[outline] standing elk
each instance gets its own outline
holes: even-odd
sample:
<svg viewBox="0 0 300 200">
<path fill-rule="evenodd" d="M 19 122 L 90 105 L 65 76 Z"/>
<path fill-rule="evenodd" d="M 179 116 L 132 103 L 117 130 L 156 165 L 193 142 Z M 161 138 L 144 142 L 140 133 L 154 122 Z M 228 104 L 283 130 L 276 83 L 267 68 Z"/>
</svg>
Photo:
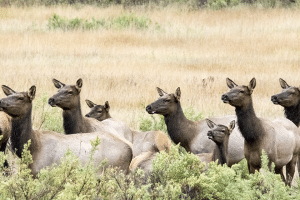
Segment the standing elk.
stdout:
<svg viewBox="0 0 300 200">
<path fill-rule="evenodd" d="M 31 145 L 29 146 L 29 150 L 32 156 L 33 163 L 29 166 L 33 175 L 37 175 L 40 170 L 55 163 L 59 163 L 68 148 L 74 152 L 84 164 L 89 160 L 90 153 L 92 148 L 91 144 L 91 140 L 95 140 L 98 137 L 102 140 L 96 152 L 95 151 L 94 158 L 95 166 L 100 166 L 103 159 L 108 159 L 107 165 L 115 166 L 119 167 L 126 172 L 129 170 L 129 166 L 132 159 L 132 150 L 131 145 L 125 142 L 120 138 L 104 131 L 86 134 L 80 134 L 66 135 L 50 131 L 40 131 L 32 129 L 31 114 L 32 116 L 32 102 L 35 97 L 36 87 L 32 86 L 28 92 L 16 92 L 10 88 L 3 85 L 2 88 L 7 97 L 0 99 L 0 110 L 3 111 L 12 118 L 11 143 L 12 149 L 16 151 L 16 155 L 21 158 L 24 145 L 31 139 Z"/>
<path fill-rule="evenodd" d="M 132 131 L 130 135 L 126 135 L 123 137 L 133 144 L 133 159 L 129 169 L 133 170 L 138 167 L 146 171 L 151 170 L 152 162 L 158 152 L 163 151 L 169 152 L 170 146 L 171 146 L 171 142 L 167 135 L 161 131 L 150 131 L 144 132 L 136 131 Z M 107 100 L 104 105 L 98 105 L 87 99 L 86 102 L 91 109 L 89 113 L 85 115 L 87 117 L 94 118 L 100 121 L 104 121 L 109 118 L 111 118 L 109 111 L 110 106 Z"/>
<path fill-rule="evenodd" d="M 172 141 L 176 144 L 181 143 L 179 144 L 187 150 L 187 151 L 195 154 L 212 153 L 217 145 L 207 137 L 207 133 L 210 129 L 207 125 L 205 120 L 197 121 L 192 121 L 187 119 L 184 114 L 180 103 L 181 93 L 179 86 L 175 93 L 168 94 L 158 87 L 157 90 L 160 96 L 157 100 L 146 107 L 146 111 L 150 114 L 158 114 L 163 115 L 167 128 L 168 133 Z M 244 139 L 240 133 L 238 129 L 234 129 L 229 140 L 228 151 L 228 167 L 240 161 L 244 158 Z M 220 118 L 211 118 L 215 123 L 222 124 L 229 124 L 232 120 L 236 120 L 236 116 L 233 115 Z"/>
<path fill-rule="evenodd" d="M 218 160 L 218 164 L 227 164 L 228 158 L 228 147 L 229 137 L 235 126 L 235 121 L 230 122 L 229 126 L 228 127 L 224 125 L 218 124 L 219 125 L 215 124 L 212 120 L 206 119 L 207 124 L 208 126 L 211 130 L 208 131 L 207 135 L 209 139 L 215 142 L 216 146 L 213 152 L 214 153 L 209 153 L 199 154 L 197 155 L 200 159 L 202 161 L 209 163 L 209 162 Z"/>
<path fill-rule="evenodd" d="M 283 89 L 281 93 L 276 94 L 271 97 L 271 101 L 276 105 L 280 105 L 285 108 L 284 109 L 284 113 L 287 119 L 291 120 L 298 128 L 299 130 L 300 120 L 300 91 L 298 87 L 290 86 L 284 80 L 280 78 L 279 81 L 282 88 Z M 298 173 L 300 176 L 300 158 L 298 158 L 297 165 L 298 169 Z"/>
<path fill-rule="evenodd" d="M 237 117 L 237 122 L 240 130 L 245 140 L 245 155 L 248 165 L 249 172 L 253 173 L 261 168 L 261 158 L 262 150 L 265 151 L 269 159 L 269 168 L 272 162 L 275 164 L 275 173 L 280 174 L 283 181 L 288 185 L 290 185 L 294 175 L 296 162 L 299 155 L 300 145 L 299 130 L 291 121 L 285 118 L 277 119 L 273 121 L 257 117 L 254 110 L 251 95 L 256 85 L 256 78 L 251 79 L 249 86 L 240 85 L 240 86 L 233 82 L 231 79 L 227 78 L 226 81 L 230 91 L 222 95 L 221 99 L 224 103 L 228 103 L 235 108 L 235 110 Z M 282 169 L 286 165 L 287 176 L 285 180 Z"/>
<path fill-rule="evenodd" d="M 115 135 L 121 136 L 130 135 L 131 131 L 128 126 L 121 122 L 110 118 L 100 123 L 97 119 L 90 118 L 83 116 L 81 111 L 80 94 L 82 86 L 82 79 L 78 79 L 75 85 L 66 85 L 55 79 L 53 79 L 54 86 L 59 89 L 57 93 L 50 98 L 49 97 L 48 103 L 53 107 L 57 106 L 63 109 L 63 126 L 66 134 L 85 133 L 93 132 L 98 131 L 106 131 Z"/>
<path fill-rule="evenodd" d="M 11 134 L 11 119 L 6 113 L 2 112 L 0 112 L 0 136 L 2 136 L 2 138 L 0 140 L 0 151 L 4 153 L 5 153 L 6 147 Z M 5 167 L 9 167 L 8 161 L 6 159 L 3 165 Z M 2 166 L 1 164 L 0 167 Z"/>
</svg>

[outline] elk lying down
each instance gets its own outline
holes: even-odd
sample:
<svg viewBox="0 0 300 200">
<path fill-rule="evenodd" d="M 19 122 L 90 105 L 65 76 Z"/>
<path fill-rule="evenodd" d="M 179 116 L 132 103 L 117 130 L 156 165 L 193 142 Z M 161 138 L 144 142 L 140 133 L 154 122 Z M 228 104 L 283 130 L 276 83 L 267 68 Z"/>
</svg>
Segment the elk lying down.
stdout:
<svg viewBox="0 0 300 200">
<path fill-rule="evenodd" d="M 135 157 L 141 153 L 150 151 L 151 152 L 158 152 L 164 150 L 169 151 L 171 144 L 171 142 L 167 135 L 161 131 L 151 131 L 143 132 L 137 131 L 133 131 L 127 135 L 121 135 L 119 136 L 123 137 L 133 144 L 133 157 Z M 86 102 L 91 109 L 89 113 L 85 115 L 87 116 L 86 117 L 94 118 L 100 121 L 105 122 L 106 119 L 111 119 L 111 116 L 109 112 L 110 107 L 108 101 L 105 102 L 105 105 L 98 105 L 89 100 L 86 100 Z"/>
<path fill-rule="evenodd" d="M 218 160 L 218 164 L 227 164 L 228 156 L 228 147 L 229 137 L 235 126 L 235 122 L 234 120 L 230 123 L 229 127 L 223 125 L 219 125 L 215 124 L 212 120 L 206 119 L 207 124 L 210 129 L 207 134 L 208 138 L 215 142 L 216 146 L 213 152 L 214 153 L 207 153 L 197 154 L 201 161 L 207 163 Z"/>
<path fill-rule="evenodd" d="M 131 169 L 136 169 L 134 168 L 139 167 L 147 171 L 147 170 L 151 168 L 152 161 L 155 157 L 157 152 L 164 151 L 169 152 L 169 150 L 171 145 L 171 141 L 166 134 L 161 131 L 150 131 L 144 132 L 136 131 L 132 131 L 130 135 L 119 135 L 123 137 L 133 144 L 133 156 L 134 160 L 133 160 L 131 165 Z M 91 109 L 89 113 L 85 115 L 87 117 L 94 118 L 100 121 L 105 122 L 106 119 L 111 118 L 109 111 L 110 107 L 108 101 L 105 102 L 105 105 L 98 105 L 87 99 L 86 102 Z"/>
<path fill-rule="evenodd" d="M 75 155 L 77 155 L 83 164 L 87 162 L 92 148 L 90 141 L 95 140 L 98 136 L 101 140 L 101 143 L 94 155 L 95 166 L 99 166 L 104 159 L 108 159 L 107 165 L 116 166 L 127 172 L 132 158 L 132 149 L 130 144 L 122 139 L 107 132 L 103 131 L 99 132 L 67 135 L 49 131 L 40 131 L 32 129 L 31 115 L 32 111 L 32 102 L 35 97 L 36 87 L 32 86 L 28 92 L 15 92 L 10 88 L 3 85 L 2 88 L 7 97 L 0 99 L 0 109 L 12 117 L 11 144 L 13 150 L 16 150 L 16 155 L 21 158 L 24 145 L 31 139 L 31 143 L 29 150 L 33 159 L 33 163 L 29 166 L 35 176 L 41 169 L 42 169 L 55 163 L 59 163 L 68 148 L 73 151 Z"/>
<path fill-rule="evenodd" d="M 227 103 L 234 107 L 237 117 L 237 122 L 242 135 L 245 139 L 244 146 L 245 144 L 245 157 L 248 163 L 248 168 L 250 173 L 253 173 L 261 168 L 261 158 L 262 150 L 265 151 L 269 159 L 269 168 L 272 162 L 275 164 L 275 173 L 280 174 L 283 180 L 286 184 L 290 185 L 294 175 L 296 162 L 300 152 L 300 132 L 296 125 L 291 121 L 285 118 L 282 118 L 271 121 L 263 118 L 258 118 L 255 113 L 251 95 L 256 85 L 256 79 L 254 78 L 250 81 L 249 86 L 238 85 L 228 78 L 227 77 L 226 81 L 230 91 L 222 95 L 221 99 L 222 99 L 224 103 Z M 287 176 L 285 181 L 282 168 L 286 165 Z"/>
</svg>

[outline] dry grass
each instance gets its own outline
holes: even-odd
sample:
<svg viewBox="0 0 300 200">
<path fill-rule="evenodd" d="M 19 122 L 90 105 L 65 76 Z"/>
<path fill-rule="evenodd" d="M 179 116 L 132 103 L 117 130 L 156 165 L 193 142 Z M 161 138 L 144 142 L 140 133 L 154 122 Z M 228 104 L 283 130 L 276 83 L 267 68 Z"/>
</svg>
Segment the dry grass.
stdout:
<svg viewBox="0 0 300 200">
<path fill-rule="evenodd" d="M 131 10 L 138 16 L 146 16 L 152 20 L 152 24 L 157 23 L 163 29 L 157 30 L 150 28 L 146 30 L 123 30 L 103 29 L 96 31 L 71 31 L 67 32 L 57 31 L 48 31 L 47 26 L 47 21 L 54 13 L 71 18 L 77 17 L 86 19 L 116 16 L 128 11 L 124 10 L 120 7 L 102 8 L 87 7 L 78 9 L 71 7 L 0 8 L 0 51 L 1 69 L 0 84 L 8 85 L 17 91 L 27 90 L 32 85 L 37 85 L 37 96 L 45 92 L 50 96 L 57 92 L 50 79 L 55 78 L 67 84 L 74 84 L 78 78 L 83 78 L 83 89 L 81 95 L 84 113 L 88 112 L 88 107 L 84 104 L 84 99 L 89 99 L 99 104 L 103 104 L 106 100 L 110 101 L 112 116 L 122 119 L 134 129 L 138 129 L 138 117 L 144 112 L 141 105 L 146 105 L 157 99 L 156 86 L 160 87 L 167 92 L 174 92 L 178 86 L 182 91 L 182 103 L 184 107 L 193 106 L 197 112 L 203 112 L 204 117 L 213 116 L 221 116 L 234 113 L 234 108 L 221 102 L 220 98 L 222 94 L 228 91 L 225 81 L 226 76 L 240 84 L 248 84 L 252 77 L 257 77 L 257 86 L 253 95 L 256 112 L 258 116 L 273 118 L 283 115 L 282 108 L 271 103 L 270 96 L 281 91 L 278 79 L 283 78 L 291 85 L 300 85 L 300 14 L 299 10 L 283 9 L 264 10 L 260 9 L 243 8 L 218 11 L 203 10 L 195 12 L 184 12 L 168 8 L 150 11 L 140 10 Z M 1 91 L 0 98 L 5 95 Z"/>
</svg>

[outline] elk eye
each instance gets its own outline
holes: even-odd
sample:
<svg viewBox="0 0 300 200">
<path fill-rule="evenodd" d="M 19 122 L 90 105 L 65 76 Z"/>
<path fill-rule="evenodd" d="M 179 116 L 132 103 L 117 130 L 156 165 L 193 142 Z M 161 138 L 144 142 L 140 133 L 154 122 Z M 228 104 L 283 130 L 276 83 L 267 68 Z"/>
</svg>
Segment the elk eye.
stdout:
<svg viewBox="0 0 300 200">
<path fill-rule="evenodd" d="M 24 98 L 23 97 L 19 97 L 18 100 L 24 100 Z"/>
<path fill-rule="evenodd" d="M 243 89 L 242 91 L 241 89 L 240 93 L 244 93 Z"/>
<path fill-rule="evenodd" d="M 69 90 L 68 94 L 72 94 L 74 92 L 70 91 Z"/>
<path fill-rule="evenodd" d="M 168 99 L 163 100 L 166 102 L 170 102 L 170 100 Z"/>
<path fill-rule="evenodd" d="M 99 110 L 98 113 L 101 113 L 103 111 Z"/>
</svg>

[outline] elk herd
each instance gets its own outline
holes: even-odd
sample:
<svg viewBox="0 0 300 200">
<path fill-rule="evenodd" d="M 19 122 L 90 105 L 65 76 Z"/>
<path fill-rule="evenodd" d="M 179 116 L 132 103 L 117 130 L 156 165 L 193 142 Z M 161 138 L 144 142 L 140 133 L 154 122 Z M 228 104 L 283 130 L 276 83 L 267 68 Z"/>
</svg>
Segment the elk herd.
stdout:
<svg viewBox="0 0 300 200">
<path fill-rule="evenodd" d="M 147 172 L 151 169 L 153 159 L 162 151 L 170 152 L 171 141 L 176 144 L 180 144 L 185 150 L 194 154 L 203 162 L 207 163 L 218 160 L 218 164 L 227 164 L 229 167 L 246 157 L 249 173 L 253 173 L 261 168 L 261 154 L 264 149 L 269 159 L 269 168 L 271 163 L 275 163 L 275 173 L 280 174 L 282 179 L 289 186 L 294 176 L 296 164 L 299 160 L 300 150 L 300 88 L 290 86 L 282 79 L 278 79 L 282 88 L 282 92 L 271 97 L 273 103 L 283 106 L 286 118 L 271 120 L 257 117 L 253 107 L 252 94 L 256 86 L 256 78 L 252 79 L 248 86 L 238 85 L 227 77 L 226 82 L 230 90 L 221 96 L 222 101 L 234 107 L 236 115 L 232 115 L 198 121 L 192 121 L 186 118 L 183 112 L 180 101 L 181 97 L 180 87 L 173 93 L 168 93 L 157 87 L 159 98 L 145 108 L 149 114 L 156 114 L 163 115 L 166 124 L 169 137 L 161 131 L 152 131 L 144 132 L 131 130 L 125 123 L 111 117 L 110 112 L 110 106 L 107 100 L 104 105 L 98 105 L 89 100 L 85 100 L 91 111 L 84 116 L 81 111 L 80 94 L 83 84 L 82 79 L 78 79 L 75 85 L 67 85 L 55 79 L 52 80 L 58 91 L 48 100 L 49 106 L 62 108 L 64 134 L 48 131 L 32 130 L 32 105 L 36 92 L 36 87 L 32 86 L 27 92 L 17 92 L 7 86 L 2 85 L 2 90 L 7 97 L 0 99 L 0 133 L 2 137 L 0 141 L 0 151 L 4 152 L 9 138 L 11 142 L 11 149 L 18 157 L 22 157 L 22 152 L 26 143 L 31 140 L 29 148 L 33 161 L 30 167 L 33 175 L 37 175 L 41 169 L 59 163 L 68 148 L 84 163 L 88 162 L 92 148 L 91 141 L 100 138 L 101 142 L 94 155 L 94 166 L 100 166 L 103 160 L 107 160 L 106 164 L 100 171 L 104 170 L 108 166 L 117 167 L 126 173 L 137 168 L 141 168 Z M 0 165 L 8 168 L 8 162 L 6 161 Z M 286 169 L 286 174 L 282 173 L 284 165 Z M 298 173 L 300 171 L 298 163 Z"/>
</svg>

